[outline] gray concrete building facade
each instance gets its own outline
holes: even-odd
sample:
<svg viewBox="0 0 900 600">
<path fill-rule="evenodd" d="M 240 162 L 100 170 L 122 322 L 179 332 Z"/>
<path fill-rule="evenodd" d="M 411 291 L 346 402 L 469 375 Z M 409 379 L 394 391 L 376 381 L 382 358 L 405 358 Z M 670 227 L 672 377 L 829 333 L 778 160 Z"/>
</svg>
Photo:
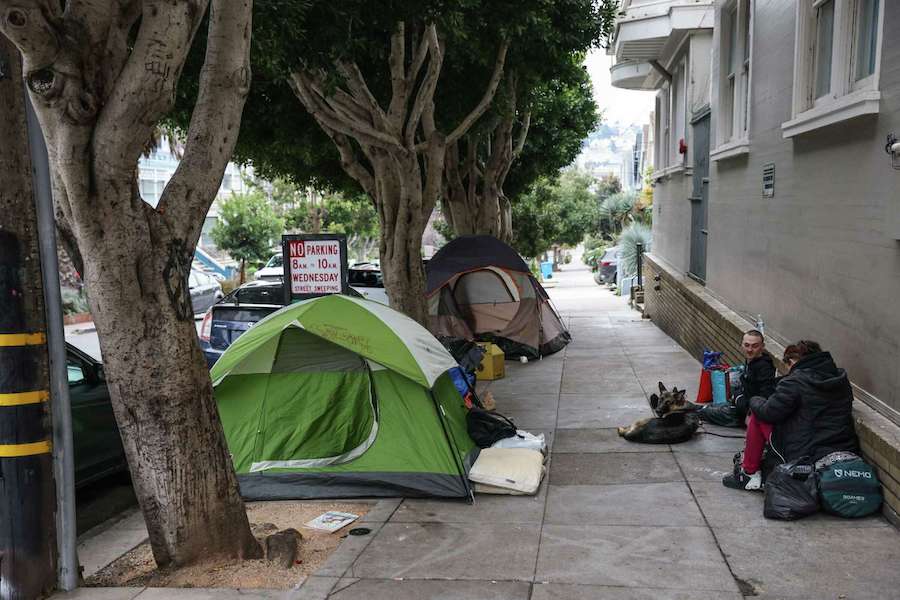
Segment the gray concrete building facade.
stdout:
<svg viewBox="0 0 900 600">
<path fill-rule="evenodd" d="M 782 342 L 803 339 L 819 340 L 849 372 L 861 398 L 894 421 L 900 420 L 900 213 L 900 155 L 886 151 L 890 134 L 900 135 L 900 47 L 891 33 L 900 29 L 900 2 L 881 0 L 741 0 L 693 1 L 625 0 L 610 51 L 617 58 L 611 72 L 614 86 L 656 91 L 653 259 L 673 272 L 690 277 L 710 296 L 751 324 L 761 318 L 769 335 Z"/>
</svg>

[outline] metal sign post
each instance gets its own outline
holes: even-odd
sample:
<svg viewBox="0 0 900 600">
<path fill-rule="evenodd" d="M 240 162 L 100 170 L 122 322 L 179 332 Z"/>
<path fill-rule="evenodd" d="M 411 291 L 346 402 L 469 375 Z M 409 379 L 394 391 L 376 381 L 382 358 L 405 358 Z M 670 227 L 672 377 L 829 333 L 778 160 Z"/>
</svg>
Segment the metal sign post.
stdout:
<svg viewBox="0 0 900 600">
<path fill-rule="evenodd" d="M 47 329 L 47 346 L 50 362 L 50 386 L 53 439 L 52 449 L 57 501 L 56 519 L 58 556 L 58 587 L 66 592 L 75 589 L 78 581 L 77 538 L 75 509 L 74 454 L 71 408 L 68 384 L 64 327 L 57 252 L 56 230 L 47 150 L 39 122 L 26 92 L 26 108 L 29 144 L 33 174 Z"/>
<path fill-rule="evenodd" d="M 345 294 L 349 291 L 346 235 L 340 234 L 290 234 L 282 236 L 285 304 L 330 294 Z"/>
</svg>

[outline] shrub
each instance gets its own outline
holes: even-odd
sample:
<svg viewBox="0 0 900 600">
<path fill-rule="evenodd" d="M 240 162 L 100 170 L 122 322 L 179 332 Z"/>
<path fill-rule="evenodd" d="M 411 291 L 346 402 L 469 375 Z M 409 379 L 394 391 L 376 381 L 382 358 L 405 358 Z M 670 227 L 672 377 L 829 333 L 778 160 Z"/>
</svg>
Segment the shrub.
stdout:
<svg viewBox="0 0 900 600">
<path fill-rule="evenodd" d="M 87 295 L 75 289 L 65 288 L 61 290 L 63 309 L 64 315 L 81 314 L 90 312 L 89 309 Z"/>
<path fill-rule="evenodd" d="M 626 276 L 631 276 L 637 274 L 637 244 L 641 243 L 645 252 L 651 250 L 651 228 L 644 224 L 639 222 L 634 222 L 624 228 L 619 238 L 618 244 L 621 248 L 621 257 L 623 272 Z"/>
</svg>

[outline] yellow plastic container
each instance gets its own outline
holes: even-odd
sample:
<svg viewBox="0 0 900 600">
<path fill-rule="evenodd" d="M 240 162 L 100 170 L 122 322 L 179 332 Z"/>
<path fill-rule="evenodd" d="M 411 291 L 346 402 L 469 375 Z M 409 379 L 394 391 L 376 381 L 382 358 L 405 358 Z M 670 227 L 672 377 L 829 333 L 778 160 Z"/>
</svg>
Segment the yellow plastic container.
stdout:
<svg viewBox="0 0 900 600">
<path fill-rule="evenodd" d="M 476 371 L 476 378 L 479 380 L 494 380 L 503 378 L 505 375 L 505 357 L 503 352 L 496 344 L 484 342 L 478 345 L 486 350 Z"/>
</svg>

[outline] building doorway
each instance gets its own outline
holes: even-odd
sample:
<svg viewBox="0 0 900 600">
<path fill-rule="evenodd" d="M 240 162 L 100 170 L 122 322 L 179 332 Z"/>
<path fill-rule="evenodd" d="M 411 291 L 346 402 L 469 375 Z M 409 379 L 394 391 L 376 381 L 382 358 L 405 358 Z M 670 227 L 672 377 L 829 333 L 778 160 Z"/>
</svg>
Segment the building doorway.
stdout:
<svg viewBox="0 0 900 600">
<path fill-rule="evenodd" d="M 692 194 L 689 198 L 691 202 L 691 233 L 689 274 L 701 283 L 705 283 L 706 277 L 706 266 L 708 229 L 709 168 L 710 120 L 710 111 L 707 109 L 695 115 L 692 121 L 692 131 L 694 143 L 693 176 Z"/>
</svg>

